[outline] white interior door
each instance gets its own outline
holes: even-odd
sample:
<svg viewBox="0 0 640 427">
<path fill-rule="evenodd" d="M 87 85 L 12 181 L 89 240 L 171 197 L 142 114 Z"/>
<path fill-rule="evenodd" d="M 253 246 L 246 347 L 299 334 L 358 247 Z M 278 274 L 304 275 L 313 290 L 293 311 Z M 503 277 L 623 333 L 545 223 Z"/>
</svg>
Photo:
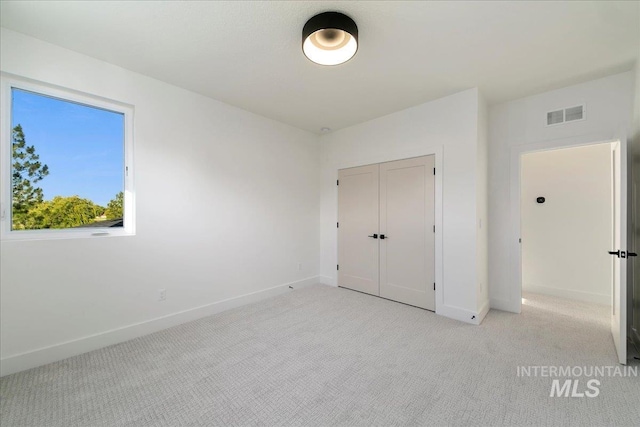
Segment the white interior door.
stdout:
<svg viewBox="0 0 640 427">
<path fill-rule="evenodd" d="M 338 286 L 372 294 L 379 295 L 379 246 L 377 237 L 379 225 L 379 164 L 339 170 L 338 201 Z"/>
<path fill-rule="evenodd" d="M 626 252 L 627 244 L 626 239 L 627 187 L 626 141 L 620 141 L 612 144 L 613 178 L 613 239 L 614 247 L 612 252 L 620 251 L 614 258 L 612 297 L 612 312 L 611 329 L 620 364 L 627 364 L 627 307 Z"/>
<path fill-rule="evenodd" d="M 408 304 L 435 311 L 435 234 L 434 230 L 435 220 L 435 180 L 434 173 L 435 155 L 380 164 L 380 296 Z"/>
</svg>

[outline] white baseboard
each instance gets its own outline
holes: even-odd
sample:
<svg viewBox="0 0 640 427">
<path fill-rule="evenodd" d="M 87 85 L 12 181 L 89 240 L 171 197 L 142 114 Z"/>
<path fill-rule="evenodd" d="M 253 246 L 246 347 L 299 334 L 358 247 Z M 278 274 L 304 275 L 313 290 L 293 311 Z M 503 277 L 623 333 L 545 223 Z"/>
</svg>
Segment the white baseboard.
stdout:
<svg viewBox="0 0 640 427">
<path fill-rule="evenodd" d="M 475 325 L 479 325 L 482 320 L 486 315 L 489 310 L 489 305 L 487 304 L 483 309 L 478 312 L 476 312 L 458 307 L 445 305 L 436 308 L 436 314 L 440 315 L 456 320 Z"/>
<path fill-rule="evenodd" d="M 478 325 L 481 324 L 484 319 L 488 313 L 490 309 L 490 305 L 489 300 L 486 300 L 482 306 L 482 307 L 478 313 L 477 320 L 478 318 Z"/>
<path fill-rule="evenodd" d="M 607 294 L 603 294 L 581 291 L 575 290 L 561 289 L 538 285 L 527 284 L 523 286 L 523 292 L 530 292 L 579 301 L 596 303 L 606 305 L 611 305 L 611 296 Z"/>
<path fill-rule="evenodd" d="M 171 327 L 238 307 L 282 294 L 293 289 L 297 289 L 321 282 L 321 276 L 315 276 L 301 280 L 284 284 L 267 289 L 190 309 L 142 322 L 115 329 L 27 352 L 7 357 L 0 361 L 0 377 L 64 359 L 111 345 L 126 341 Z"/>
<path fill-rule="evenodd" d="M 509 312 L 517 313 L 521 312 L 516 308 L 516 304 L 514 302 L 504 299 L 498 298 L 490 298 L 490 308 L 493 309 Z"/>
<path fill-rule="evenodd" d="M 322 284 L 337 287 L 337 285 L 336 281 L 333 277 L 325 276 L 319 276 L 319 282 Z"/>
</svg>

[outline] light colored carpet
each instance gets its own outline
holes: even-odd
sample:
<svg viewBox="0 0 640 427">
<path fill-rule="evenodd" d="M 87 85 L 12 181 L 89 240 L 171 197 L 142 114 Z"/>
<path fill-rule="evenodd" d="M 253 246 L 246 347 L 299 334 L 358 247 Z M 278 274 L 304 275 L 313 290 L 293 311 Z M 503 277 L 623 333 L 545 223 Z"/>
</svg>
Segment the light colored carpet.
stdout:
<svg viewBox="0 0 640 427">
<path fill-rule="evenodd" d="M 608 308 L 532 295 L 520 316 L 492 310 L 480 327 L 443 318 L 430 312 L 348 290 L 317 285 L 116 345 L 0 379 L 0 424 L 4 426 L 42 426 L 321 425 L 544 425 L 640 425 L 640 378 L 601 378 L 600 395 L 593 398 L 549 397 L 552 379 L 517 377 L 516 367 L 525 365 L 588 366 L 617 365 L 608 325 Z"/>
</svg>

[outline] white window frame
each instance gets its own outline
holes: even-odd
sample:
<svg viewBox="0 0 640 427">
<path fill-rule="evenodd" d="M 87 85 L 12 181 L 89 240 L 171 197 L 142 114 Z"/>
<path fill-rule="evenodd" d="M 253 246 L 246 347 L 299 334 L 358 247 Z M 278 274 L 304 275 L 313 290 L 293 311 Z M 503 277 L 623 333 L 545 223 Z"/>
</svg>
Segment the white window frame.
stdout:
<svg viewBox="0 0 640 427">
<path fill-rule="evenodd" d="M 135 235 L 135 210 L 133 132 L 134 106 L 93 95 L 40 82 L 2 72 L 0 76 L 0 192 L 0 240 L 4 241 L 19 240 L 40 240 L 108 237 L 115 236 L 130 236 Z M 66 101 L 123 114 L 124 118 L 124 208 L 123 227 L 103 227 L 29 230 L 12 230 L 12 185 L 11 174 L 12 156 L 11 152 L 12 142 L 12 92 L 13 88 L 55 98 Z"/>
</svg>

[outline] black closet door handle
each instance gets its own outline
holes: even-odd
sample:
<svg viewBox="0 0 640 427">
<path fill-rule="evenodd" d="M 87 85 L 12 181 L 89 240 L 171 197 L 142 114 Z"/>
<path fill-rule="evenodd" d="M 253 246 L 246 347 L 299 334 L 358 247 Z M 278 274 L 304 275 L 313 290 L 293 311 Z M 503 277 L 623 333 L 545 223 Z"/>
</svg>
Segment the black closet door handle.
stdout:
<svg viewBox="0 0 640 427">
<path fill-rule="evenodd" d="M 614 255 L 618 257 L 620 257 L 620 250 L 616 250 L 618 251 L 609 251 L 607 252 L 611 255 Z"/>
<path fill-rule="evenodd" d="M 632 252 L 628 252 L 627 255 L 629 257 L 636 257 L 637 255 L 637 253 Z"/>
<path fill-rule="evenodd" d="M 383 234 L 381 234 L 380 237 L 380 239 L 384 239 L 389 238 Z"/>
<path fill-rule="evenodd" d="M 378 238 L 378 235 L 376 234 L 372 234 L 374 235 L 369 235 L 368 237 L 376 239 Z"/>
</svg>

